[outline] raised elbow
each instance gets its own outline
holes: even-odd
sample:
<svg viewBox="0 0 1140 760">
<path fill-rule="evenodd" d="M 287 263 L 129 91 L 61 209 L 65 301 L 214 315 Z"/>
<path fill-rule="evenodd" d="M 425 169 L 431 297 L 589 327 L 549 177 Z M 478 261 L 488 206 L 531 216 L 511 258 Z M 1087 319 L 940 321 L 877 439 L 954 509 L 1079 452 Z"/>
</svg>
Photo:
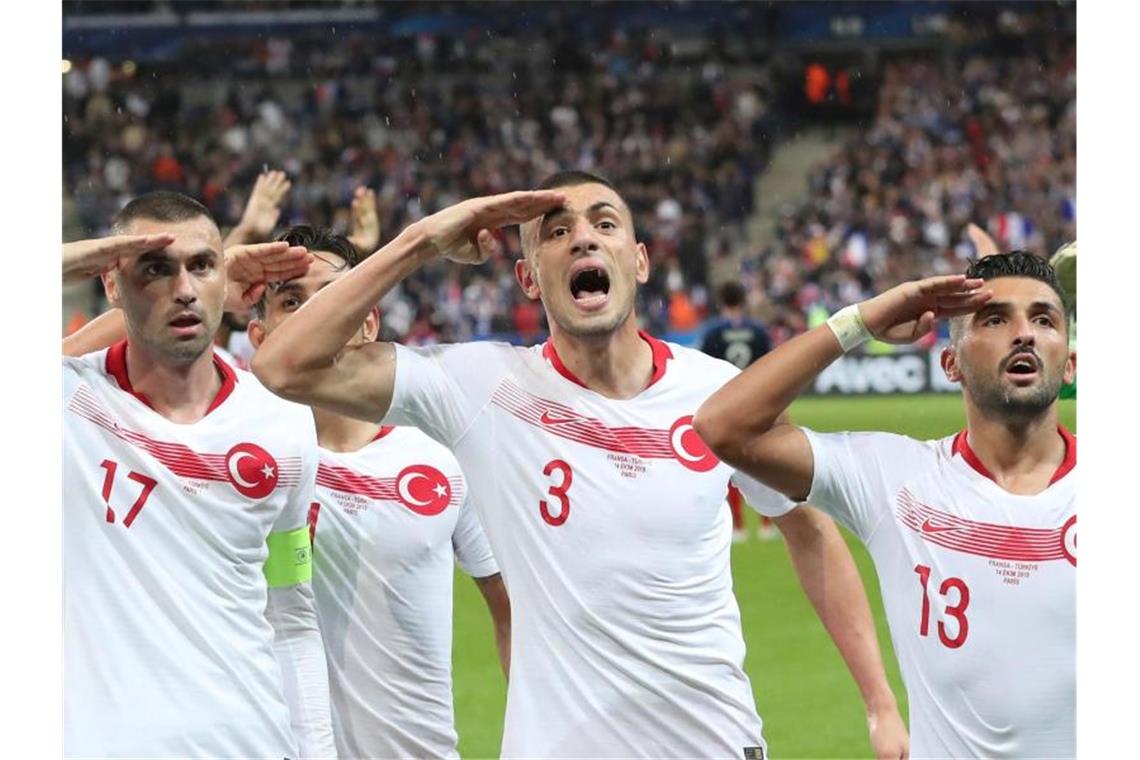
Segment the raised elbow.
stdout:
<svg viewBox="0 0 1140 760">
<path fill-rule="evenodd" d="M 713 452 L 723 458 L 724 452 L 733 445 L 733 426 L 725 419 L 725 415 L 717 408 L 716 404 L 706 401 L 698 410 L 693 419 L 693 428 L 698 435 Z"/>
<path fill-rule="evenodd" d="M 277 395 L 288 398 L 297 392 L 296 381 L 299 375 L 284 356 L 261 348 L 254 354 L 250 366 L 250 370 L 265 387 Z"/>
</svg>

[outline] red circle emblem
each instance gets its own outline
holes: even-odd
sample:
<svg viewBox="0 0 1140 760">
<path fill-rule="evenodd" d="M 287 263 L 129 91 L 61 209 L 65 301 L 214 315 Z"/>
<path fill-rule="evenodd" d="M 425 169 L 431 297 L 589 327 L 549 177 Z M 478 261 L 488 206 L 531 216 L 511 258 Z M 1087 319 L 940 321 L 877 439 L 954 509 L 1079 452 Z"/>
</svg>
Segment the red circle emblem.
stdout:
<svg viewBox="0 0 1140 760">
<path fill-rule="evenodd" d="M 1066 559 L 1074 566 L 1076 566 L 1077 542 L 1076 515 L 1072 515 L 1066 522 L 1062 528 L 1061 533 L 1061 549 Z"/>
<path fill-rule="evenodd" d="M 225 465 L 227 477 L 235 489 L 243 495 L 253 499 L 262 499 L 269 495 L 277 485 L 279 475 L 277 461 L 266 451 L 253 443 L 240 443 L 231 448 L 225 456 Z"/>
<path fill-rule="evenodd" d="M 669 432 L 669 442 L 675 458 L 686 468 L 699 472 L 706 472 L 716 467 L 719 461 L 695 431 L 692 424 L 693 416 L 687 415 L 680 418 L 674 423 Z"/>
<path fill-rule="evenodd" d="M 446 509 L 451 499 L 451 485 L 445 475 L 436 468 L 425 465 L 411 465 L 402 470 L 396 478 L 397 497 L 402 504 L 412 511 L 425 516 L 437 515 Z"/>
</svg>

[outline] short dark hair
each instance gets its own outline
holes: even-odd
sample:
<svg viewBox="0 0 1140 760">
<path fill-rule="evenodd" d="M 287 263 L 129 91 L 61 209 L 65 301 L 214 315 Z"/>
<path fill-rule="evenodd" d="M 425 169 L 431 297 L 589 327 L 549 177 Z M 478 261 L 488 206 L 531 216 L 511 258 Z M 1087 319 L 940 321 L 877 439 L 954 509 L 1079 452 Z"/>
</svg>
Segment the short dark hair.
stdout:
<svg viewBox="0 0 1140 760">
<path fill-rule="evenodd" d="M 345 236 L 337 234 L 328 228 L 299 224 L 291 227 L 276 239 L 280 242 L 286 242 L 291 246 L 302 246 L 311 252 L 325 252 L 333 254 L 344 260 L 347 269 L 351 269 L 364 260 L 368 254 L 360 252 Z M 266 315 L 268 288 L 253 306 L 257 318 L 264 319 Z"/>
<path fill-rule="evenodd" d="M 291 246 L 302 246 L 311 251 L 323 251 L 332 253 L 343 259 L 349 268 L 353 268 L 367 257 L 361 254 L 347 237 L 336 233 L 328 228 L 299 224 L 291 227 L 278 237 L 278 241 L 286 242 Z"/>
<path fill-rule="evenodd" d="M 1057 277 L 1055 270 L 1044 258 L 1023 250 L 993 254 L 972 261 L 967 268 L 965 275 L 972 279 L 981 279 L 986 281 L 1003 277 L 1025 277 L 1045 283 L 1056 293 L 1061 302 L 1063 313 L 1067 315 L 1069 311 L 1069 300 Z M 951 340 L 956 342 L 961 333 L 961 327 L 969 316 L 951 319 Z"/>
<path fill-rule="evenodd" d="M 112 222 L 112 228 L 120 234 L 132 222 L 138 219 L 146 219 L 163 222 L 178 222 L 203 217 L 216 224 L 212 214 L 203 204 L 181 193 L 165 190 L 145 194 L 130 201 L 117 213 Z"/>
<path fill-rule="evenodd" d="M 608 180 L 598 175 L 578 170 L 564 170 L 548 176 L 534 189 L 539 190 L 547 190 L 593 183 L 600 184 L 610 189 L 620 196 L 620 191 Z"/>
<path fill-rule="evenodd" d="M 1024 277 L 1037 280 L 1046 284 L 1056 292 L 1067 312 L 1068 308 L 1068 297 L 1058 279 L 1055 271 L 1048 261 L 1041 257 L 1023 250 L 1006 253 L 993 254 L 971 262 L 966 271 L 966 277 L 988 280 L 1004 277 Z"/>
<path fill-rule="evenodd" d="M 719 288 L 718 295 L 722 308 L 734 308 L 742 306 L 745 302 L 746 294 L 744 287 L 739 283 L 734 281 L 730 281 L 725 283 Z"/>
</svg>

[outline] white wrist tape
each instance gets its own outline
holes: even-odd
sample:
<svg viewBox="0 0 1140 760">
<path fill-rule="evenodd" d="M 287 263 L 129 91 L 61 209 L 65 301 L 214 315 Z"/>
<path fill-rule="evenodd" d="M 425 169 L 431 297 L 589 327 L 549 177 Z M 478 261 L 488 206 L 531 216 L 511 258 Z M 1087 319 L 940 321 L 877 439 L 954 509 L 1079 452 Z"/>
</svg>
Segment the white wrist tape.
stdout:
<svg viewBox="0 0 1140 760">
<path fill-rule="evenodd" d="M 857 304 L 853 304 L 843 308 L 828 319 L 827 324 L 836 336 L 844 352 L 848 352 L 869 340 L 873 337 L 862 318 Z"/>
</svg>

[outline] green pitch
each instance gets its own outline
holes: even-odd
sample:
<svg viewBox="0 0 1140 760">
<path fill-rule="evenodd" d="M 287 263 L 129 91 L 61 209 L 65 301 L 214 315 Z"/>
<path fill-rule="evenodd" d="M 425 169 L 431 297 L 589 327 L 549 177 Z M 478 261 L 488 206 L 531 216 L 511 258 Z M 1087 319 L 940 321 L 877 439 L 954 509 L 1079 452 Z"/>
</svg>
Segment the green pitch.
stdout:
<svg viewBox="0 0 1140 760">
<path fill-rule="evenodd" d="M 747 542 L 733 546 L 733 571 L 748 652 L 745 666 L 751 680 L 766 739 L 774 757 L 817 758 L 871 757 L 861 700 L 849 674 L 798 585 L 782 542 L 758 542 L 754 536 Z M 461 753 L 464 758 L 497 758 L 505 703 L 505 684 L 494 653 L 489 617 L 475 585 L 459 573 L 456 578 L 454 672 L 455 703 Z M 926 439 L 946 436 L 965 426 L 960 396 L 933 396 L 876 398 L 823 398 L 798 401 L 791 414 L 797 422 L 822 431 L 847 430 L 886 430 Z M 892 684 L 906 718 L 905 696 L 890 644 L 873 567 L 862 545 L 848 537 L 867 588 Z M 1075 433 L 1075 401 L 1063 401 L 1062 422 Z"/>
</svg>

